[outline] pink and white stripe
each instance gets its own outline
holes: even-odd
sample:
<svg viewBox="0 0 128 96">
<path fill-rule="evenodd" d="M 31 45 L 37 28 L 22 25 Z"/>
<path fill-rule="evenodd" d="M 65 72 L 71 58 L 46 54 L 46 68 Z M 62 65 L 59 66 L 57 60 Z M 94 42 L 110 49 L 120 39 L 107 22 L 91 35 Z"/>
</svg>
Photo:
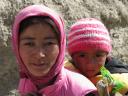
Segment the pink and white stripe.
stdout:
<svg viewBox="0 0 128 96">
<path fill-rule="evenodd" d="M 104 25 L 103 23 L 96 19 L 92 18 L 85 18 L 87 19 L 82 19 L 78 21 L 74 24 L 72 25 L 68 34 L 68 49 L 70 54 L 74 53 L 75 51 L 84 50 L 86 49 L 88 45 L 91 46 L 91 49 L 94 45 L 94 48 L 100 48 L 105 51 L 109 53 L 111 50 L 111 41 L 108 30 L 107 29 Z"/>
</svg>

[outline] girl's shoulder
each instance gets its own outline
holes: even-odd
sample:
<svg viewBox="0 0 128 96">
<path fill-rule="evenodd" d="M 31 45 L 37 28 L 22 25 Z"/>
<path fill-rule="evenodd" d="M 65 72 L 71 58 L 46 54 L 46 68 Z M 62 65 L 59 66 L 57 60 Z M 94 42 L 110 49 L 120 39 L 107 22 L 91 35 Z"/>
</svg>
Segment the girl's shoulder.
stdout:
<svg viewBox="0 0 128 96">
<path fill-rule="evenodd" d="M 77 95 L 74 96 L 83 96 L 89 93 L 90 92 L 95 93 L 97 89 L 96 88 L 92 82 L 88 79 L 82 75 L 76 72 L 71 71 L 67 69 L 65 69 L 66 78 L 65 83 L 66 84 L 68 85 L 65 85 L 69 87 L 67 88 L 71 91 L 72 89 L 72 93 Z"/>
</svg>

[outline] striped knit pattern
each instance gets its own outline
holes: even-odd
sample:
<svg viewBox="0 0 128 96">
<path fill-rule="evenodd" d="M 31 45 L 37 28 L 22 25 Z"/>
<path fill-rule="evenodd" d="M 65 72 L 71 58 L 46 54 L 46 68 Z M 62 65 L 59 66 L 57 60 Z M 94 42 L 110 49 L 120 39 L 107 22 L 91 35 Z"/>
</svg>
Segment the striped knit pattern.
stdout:
<svg viewBox="0 0 128 96">
<path fill-rule="evenodd" d="M 110 51 L 111 53 L 111 41 L 108 30 L 107 29 L 102 22 L 96 19 L 92 18 L 85 18 L 87 19 L 82 19 L 78 20 L 75 24 L 72 25 L 68 34 L 68 48 L 69 54 L 71 54 L 79 51 L 83 51 L 89 49 L 95 49 L 104 51 L 109 53 Z"/>
</svg>

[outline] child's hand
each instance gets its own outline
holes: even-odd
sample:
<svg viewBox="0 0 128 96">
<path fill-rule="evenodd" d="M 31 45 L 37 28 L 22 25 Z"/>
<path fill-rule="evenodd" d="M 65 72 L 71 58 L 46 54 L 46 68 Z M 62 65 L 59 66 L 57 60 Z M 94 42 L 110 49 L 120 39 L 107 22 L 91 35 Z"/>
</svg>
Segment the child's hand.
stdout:
<svg viewBox="0 0 128 96">
<path fill-rule="evenodd" d="M 99 95 L 100 96 L 110 96 L 110 93 L 111 89 L 109 89 L 109 86 L 107 82 L 103 80 L 99 80 L 96 85 Z"/>
<path fill-rule="evenodd" d="M 110 72 L 104 67 L 101 67 L 101 71 L 100 69 L 102 77 L 101 81 L 102 79 L 102 83 L 105 87 L 106 85 L 106 90 L 107 90 L 109 94 L 114 94 L 121 91 L 124 87 L 125 85 L 125 83 L 117 80 L 112 77 Z M 97 85 L 97 86 L 101 84 L 99 84 L 100 82 L 100 80 Z M 110 96 L 109 95 L 106 95 L 106 96 Z M 114 95 L 110 95 L 111 96 L 112 96 Z M 104 88 L 104 90 L 105 90 L 105 89 Z M 101 96 L 102 96 L 102 95 L 101 94 Z M 104 96 L 104 95 L 103 94 L 103 96 Z"/>
</svg>

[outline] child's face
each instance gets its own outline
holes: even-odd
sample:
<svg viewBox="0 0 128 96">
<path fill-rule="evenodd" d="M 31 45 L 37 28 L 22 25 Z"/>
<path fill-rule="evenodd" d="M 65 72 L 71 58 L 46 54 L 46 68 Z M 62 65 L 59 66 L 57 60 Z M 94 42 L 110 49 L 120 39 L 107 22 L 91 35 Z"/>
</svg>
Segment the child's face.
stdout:
<svg viewBox="0 0 128 96">
<path fill-rule="evenodd" d="M 57 57 L 59 53 L 59 44 L 55 33 L 52 28 L 48 25 L 43 23 L 44 24 L 38 24 L 32 25 L 26 28 L 20 36 L 19 47 L 20 54 L 21 58 L 29 72 L 35 76 L 43 76 L 47 74 L 56 61 Z"/>
<path fill-rule="evenodd" d="M 84 75 L 89 78 L 96 76 L 99 72 L 100 71 L 100 67 L 105 64 L 106 59 L 107 55 L 107 53 L 102 51 L 96 50 L 88 50 L 84 51 L 81 51 L 74 54 L 72 55 L 74 56 L 72 56 L 76 66 L 76 68 L 77 66 L 82 73 Z"/>
</svg>

